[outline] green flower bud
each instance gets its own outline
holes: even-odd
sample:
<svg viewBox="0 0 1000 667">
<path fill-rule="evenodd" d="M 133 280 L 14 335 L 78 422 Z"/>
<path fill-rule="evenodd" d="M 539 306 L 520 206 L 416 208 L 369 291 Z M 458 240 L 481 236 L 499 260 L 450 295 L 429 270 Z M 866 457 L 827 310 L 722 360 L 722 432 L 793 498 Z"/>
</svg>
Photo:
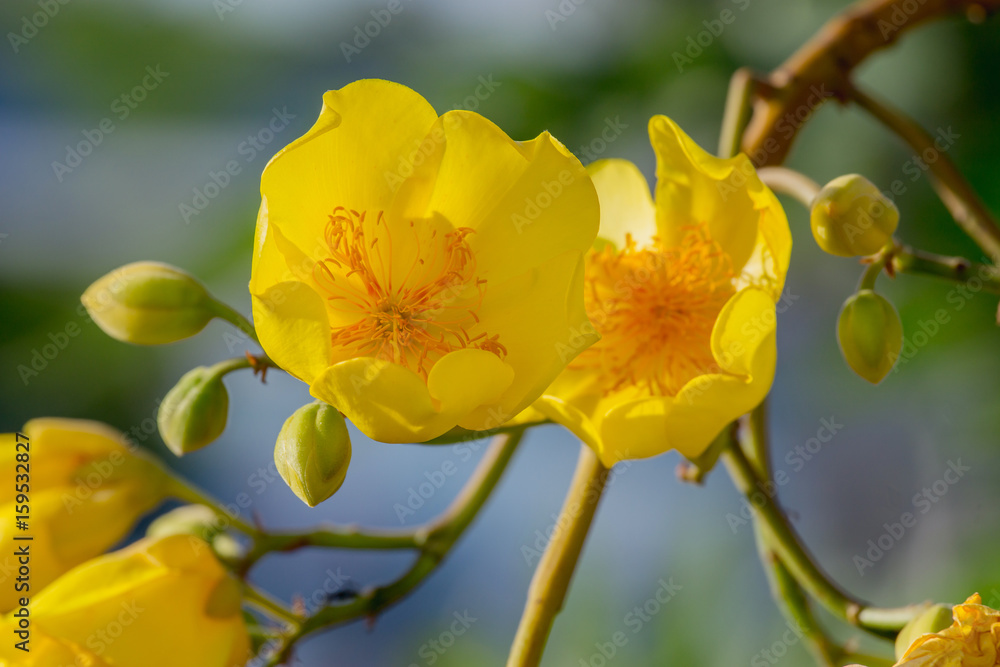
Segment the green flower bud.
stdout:
<svg viewBox="0 0 1000 667">
<path fill-rule="evenodd" d="M 208 507 L 203 505 L 184 505 L 164 514 L 153 521 L 146 530 L 146 537 L 157 538 L 178 534 L 193 535 L 210 544 L 216 555 L 223 559 L 234 560 L 243 556 L 245 550 L 233 537 L 225 532 L 228 522 L 220 517 Z"/>
<path fill-rule="evenodd" d="M 116 339 L 134 344 L 151 345 L 170 343 L 195 335 L 215 316 L 214 300 L 200 283 L 187 273 L 166 264 L 146 261 L 128 264 L 102 277 L 88 287 L 80 299 L 92 318 L 104 332 Z"/>
<path fill-rule="evenodd" d="M 184 505 L 168 512 L 155 519 L 149 526 L 146 533 L 147 537 L 164 537 L 177 534 L 187 534 L 194 535 L 208 542 L 224 528 L 223 523 L 215 513 L 209 507 L 202 505 Z"/>
<path fill-rule="evenodd" d="M 308 505 L 313 507 L 332 496 L 341 486 L 345 478 L 351 457 L 351 443 L 344 419 L 338 410 L 320 401 L 316 401 L 297 410 L 284 424 L 278 436 L 274 453 L 276 466 L 281 476 L 295 494 Z"/>
<path fill-rule="evenodd" d="M 940 604 L 935 604 L 930 606 L 907 623 L 897 636 L 895 643 L 895 651 L 897 659 L 900 659 L 913 642 L 922 635 L 936 633 L 951 626 L 953 621 L 951 606 Z"/>
<path fill-rule="evenodd" d="M 813 202 L 810 219 L 813 235 L 818 245 L 827 253 L 842 257 L 865 256 L 876 253 L 890 242 L 898 224 L 899 213 L 894 203 L 882 194 L 880 190 L 869 180 L 856 173 L 835 178 L 822 188 Z"/>
<path fill-rule="evenodd" d="M 842 353 L 849 366 L 859 375 L 873 384 L 878 384 L 890 371 L 899 355 L 903 339 L 902 325 L 896 309 L 888 300 L 871 290 L 860 290 L 845 302 L 839 317 L 837 331 L 838 339 Z"/>
<path fill-rule="evenodd" d="M 198 367 L 186 373 L 168 393 L 160 405 L 157 418 L 160 434 L 166 445 L 178 456 L 197 450 L 209 444 L 219 437 L 226 427 L 229 399 L 227 391 L 222 381 L 222 372 L 208 367 Z"/>
</svg>

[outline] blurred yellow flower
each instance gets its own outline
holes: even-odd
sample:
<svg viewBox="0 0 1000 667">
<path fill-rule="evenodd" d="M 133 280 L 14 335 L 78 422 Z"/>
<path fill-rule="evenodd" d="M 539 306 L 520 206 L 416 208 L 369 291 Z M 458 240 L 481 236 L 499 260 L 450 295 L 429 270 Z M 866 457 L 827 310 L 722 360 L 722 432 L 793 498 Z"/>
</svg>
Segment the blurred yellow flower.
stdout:
<svg viewBox="0 0 1000 667">
<path fill-rule="evenodd" d="M 310 385 L 312 395 L 338 408 L 369 437 L 386 442 L 417 442 L 434 438 L 457 425 L 480 431 L 500 425 L 533 402 L 571 359 L 557 353 L 557 344 L 588 324 L 583 303 L 583 256 L 596 237 L 599 220 L 597 195 L 584 167 L 547 132 L 528 142 L 514 142 L 487 119 L 471 112 L 451 111 L 439 117 L 421 96 L 400 84 L 365 79 L 324 95 L 320 117 L 310 131 L 277 154 L 264 170 L 250 286 L 255 323 L 263 348 L 278 365 Z"/>
<path fill-rule="evenodd" d="M 167 476 L 155 462 L 128 448 L 123 435 L 106 425 L 91 421 L 51 418 L 30 420 L 21 432 L 28 437 L 30 463 L 19 463 L 14 456 L 14 435 L 3 435 L 5 456 L 0 461 L 0 515 L 9 519 L 0 523 L 0 572 L 17 572 L 15 552 L 26 543 L 15 539 L 30 534 L 31 571 L 30 590 L 15 590 L 12 573 L 0 588 L 0 611 L 12 610 L 20 597 L 34 595 L 66 571 L 106 551 L 126 536 L 140 517 L 157 506 L 166 496 Z M 26 531 L 19 530 L 13 519 L 25 502 L 18 489 L 26 490 L 30 501 Z"/>
<path fill-rule="evenodd" d="M 953 625 L 938 632 L 917 637 L 896 663 L 897 667 L 993 667 L 1000 664 L 1000 612 L 984 605 L 979 594 L 973 594 L 962 604 L 957 605 L 952 609 Z"/>
<path fill-rule="evenodd" d="M 33 598 L 29 609 L 31 618 L 30 653 L 16 648 L 18 619 L 10 614 L 4 618 L 2 631 L 6 639 L 0 645 L 0 667 L 63 667 L 68 665 L 92 667 L 242 667 L 250 656 L 249 639 L 242 614 L 239 584 L 227 573 L 204 541 L 189 535 L 175 535 L 163 538 L 142 540 L 124 549 L 99 557 L 70 571 Z"/>
<path fill-rule="evenodd" d="M 746 155 L 720 160 L 701 149 L 671 120 L 661 115 L 650 120 L 650 138 L 657 157 L 656 204 L 652 201 L 645 178 L 633 164 L 619 159 L 595 162 L 589 169 L 601 202 L 600 236 L 586 263 L 586 310 L 602 339 L 575 359 L 535 404 L 538 411 L 569 428 L 594 449 L 607 467 L 623 459 L 650 457 L 675 448 L 690 459 L 700 455 L 727 424 L 762 401 L 772 383 L 776 359 L 775 341 L 776 301 L 780 298 L 789 260 L 791 239 L 785 215 L 774 194 L 762 184 Z M 563 347 L 568 362 L 579 350 L 571 339 Z"/>
</svg>

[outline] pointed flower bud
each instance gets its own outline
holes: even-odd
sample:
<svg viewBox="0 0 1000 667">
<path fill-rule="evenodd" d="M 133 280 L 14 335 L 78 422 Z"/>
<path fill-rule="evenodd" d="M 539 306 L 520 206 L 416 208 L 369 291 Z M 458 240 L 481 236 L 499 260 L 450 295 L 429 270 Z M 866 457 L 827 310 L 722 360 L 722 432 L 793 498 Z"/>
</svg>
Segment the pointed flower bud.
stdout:
<svg viewBox="0 0 1000 667">
<path fill-rule="evenodd" d="M 0 665 L 26 665 L 40 667 L 59 665 L 174 667 L 180 663 L 188 667 L 230 667 L 244 664 L 249 658 L 249 638 L 241 610 L 241 587 L 226 571 L 204 541 L 189 535 L 178 535 L 157 539 L 143 539 L 122 550 L 100 556 L 72 570 L 32 598 L 29 609 L 32 626 L 29 654 L 15 648 L 13 640 L 0 643 Z M 13 638 L 18 619 L 9 614 L 1 622 L 3 635 Z M 108 629 L 114 625 L 121 631 L 112 634 Z"/>
<path fill-rule="evenodd" d="M 351 457 L 351 443 L 344 419 L 339 411 L 325 403 L 317 401 L 297 410 L 284 424 L 278 436 L 275 449 L 275 464 L 281 476 L 295 494 L 309 506 L 315 506 L 333 495 L 341 486 L 345 478 Z"/>
<path fill-rule="evenodd" d="M 949 627 L 952 623 L 952 607 L 948 605 L 936 604 L 930 606 L 907 623 L 897 636 L 895 643 L 895 651 L 897 659 L 901 657 L 914 642 L 923 635 L 936 633 Z"/>
<path fill-rule="evenodd" d="M 228 393 L 222 380 L 225 370 L 215 367 L 197 367 L 186 373 L 168 393 L 159 406 L 157 418 L 160 435 L 165 443 L 175 455 L 182 456 L 208 445 L 220 436 L 226 427 L 229 401 Z"/>
<path fill-rule="evenodd" d="M 845 302 L 838 319 L 837 334 L 842 353 L 849 366 L 859 375 L 873 384 L 878 384 L 890 371 L 899 355 L 903 340 L 902 324 L 895 308 L 888 300 L 871 290 L 864 289 L 853 295 Z"/>
<path fill-rule="evenodd" d="M 198 334 L 216 314 L 214 300 L 207 291 L 194 277 L 172 266 L 157 262 L 144 261 L 128 264 L 98 279 L 82 295 L 81 300 L 91 317 L 105 333 L 121 341 L 144 345 L 156 345 L 174 342 Z"/>
<path fill-rule="evenodd" d="M 884 195 L 871 181 L 856 173 L 835 178 L 822 188 L 813 202 L 810 219 L 813 235 L 818 245 L 827 253 L 841 257 L 864 256 L 876 253 L 890 241 L 898 223 L 899 213 L 894 203 Z"/>
<path fill-rule="evenodd" d="M 0 527 L 0 553 L 15 553 L 22 536 L 35 537 L 31 547 L 31 593 L 38 592 L 70 569 L 110 549 L 129 534 L 138 520 L 161 503 L 168 493 L 169 477 L 160 465 L 128 442 L 123 434 L 103 424 L 81 420 L 43 418 L 29 421 L 22 429 L 22 436 L 0 436 L 0 449 L 14 453 L 16 441 L 29 448 L 31 476 L 30 494 L 31 514 L 26 530 L 18 530 L 12 521 Z M 16 507 L 25 502 L 15 487 L 17 461 L 13 455 L 0 458 L 0 514 L 14 518 Z M 13 609 L 23 594 L 3 585 L 0 589 L 0 613 Z"/>
</svg>

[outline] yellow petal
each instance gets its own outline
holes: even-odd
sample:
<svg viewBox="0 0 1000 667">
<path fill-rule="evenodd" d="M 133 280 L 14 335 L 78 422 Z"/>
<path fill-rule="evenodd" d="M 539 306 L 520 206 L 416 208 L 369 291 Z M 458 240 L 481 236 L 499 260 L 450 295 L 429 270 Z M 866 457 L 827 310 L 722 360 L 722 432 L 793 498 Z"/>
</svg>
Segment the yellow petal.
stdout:
<svg viewBox="0 0 1000 667">
<path fill-rule="evenodd" d="M 442 116 L 429 135 L 440 139 L 432 143 L 433 151 L 402 188 L 392 214 L 403 219 L 428 217 L 438 213 L 456 227 L 469 227 L 477 231 L 468 238 L 475 255 L 479 274 L 492 283 L 502 282 L 569 250 L 585 251 L 594 242 L 599 224 L 599 206 L 593 184 L 580 162 L 547 132 L 528 142 L 516 143 L 491 122 L 477 114 L 455 111 Z"/>
<path fill-rule="evenodd" d="M 657 116 L 650 120 L 649 133 L 657 158 L 656 210 L 659 235 L 670 244 L 677 243 L 683 235 L 685 226 L 697 223 L 707 223 L 712 238 L 730 255 L 737 274 L 746 269 L 748 284 L 768 284 L 773 297 L 780 294 L 788 264 L 791 241 L 784 212 L 773 193 L 761 182 L 748 157 L 742 154 L 726 159 L 720 159 L 703 150 L 671 120 L 663 116 Z"/>
<path fill-rule="evenodd" d="M 437 117 L 433 109 L 419 94 L 404 86 L 392 82 L 370 79 L 353 82 L 340 90 L 328 91 L 323 97 L 323 106 L 318 120 L 308 132 L 275 155 L 264 169 L 260 189 L 267 201 L 269 224 L 276 225 L 295 246 L 308 255 L 321 245 L 325 223 L 337 205 L 360 211 L 387 209 L 402 178 L 399 173 L 407 173 L 414 158 L 420 155 L 420 146 Z"/>
<path fill-rule="evenodd" d="M 297 281 L 287 281 L 274 284 L 259 294 L 253 294 L 253 311 L 254 325 L 262 346 L 270 358 L 283 369 L 307 383 L 311 382 L 329 366 L 331 353 L 330 330 L 326 307 L 320 297 L 308 284 Z"/>
<path fill-rule="evenodd" d="M 213 595 L 228 576 L 204 542 L 189 535 L 176 535 L 156 540 L 143 540 L 123 550 L 92 560 L 68 573 L 34 597 L 31 608 L 35 627 L 39 632 L 66 642 L 85 644 L 112 665 L 175 666 L 180 654 L 184 664 L 194 667 L 219 667 L 233 656 L 245 661 L 249 656 L 249 643 L 242 617 L 237 607 L 228 615 L 213 614 Z M 105 641 L 99 632 L 116 625 L 123 626 L 123 631 L 112 641 Z"/>
<path fill-rule="evenodd" d="M 483 430 L 497 426 L 520 412 L 545 390 L 568 363 L 599 338 L 586 316 L 583 301 L 583 256 L 577 252 L 567 252 L 548 261 L 544 265 L 488 289 L 478 314 L 482 330 L 498 336 L 507 353 L 503 360 L 514 370 L 514 378 L 498 405 L 484 406 L 471 414 L 459 425 L 474 430 Z"/>
<path fill-rule="evenodd" d="M 496 402 L 513 380 L 513 371 L 494 354 L 477 349 L 461 349 L 445 355 L 432 367 L 426 382 L 414 372 L 400 365 L 368 357 L 355 358 L 332 365 L 314 381 L 310 390 L 313 396 L 327 402 L 341 411 L 367 436 L 377 441 L 397 443 L 422 442 L 443 434 L 478 407 Z"/>
<path fill-rule="evenodd" d="M 543 395 L 532 405 L 533 409 L 548 419 L 565 427 L 584 443 L 591 447 L 607 468 L 616 462 L 611 459 L 610 463 L 602 456 L 603 444 L 599 433 L 591 419 L 583 412 L 572 405 L 556 396 L 550 395 Z"/>
<path fill-rule="evenodd" d="M 639 247 L 648 244 L 656 234 L 656 212 L 647 180 L 640 170 L 630 161 L 619 159 L 606 159 L 593 162 L 587 168 L 596 189 L 600 205 L 600 225 L 599 238 L 609 241 L 619 249 L 624 248 L 626 234 L 630 234 Z"/>
<path fill-rule="evenodd" d="M 619 392 L 600 401 L 595 409 L 595 419 L 599 424 L 601 439 L 598 454 L 606 465 L 625 458 L 642 458 L 654 456 L 674 449 L 690 459 L 699 456 L 728 424 L 760 403 L 766 395 L 773 381 L 776 359 L 774 303 L 765 291 L 747 287 L 732 297 L 720 313 L 712 333 L 712 351 L 720 372 L 700 375 L 687 382 L 675 397 L 653 397 L 629 398 L 628 392 Z"/>
</svg>

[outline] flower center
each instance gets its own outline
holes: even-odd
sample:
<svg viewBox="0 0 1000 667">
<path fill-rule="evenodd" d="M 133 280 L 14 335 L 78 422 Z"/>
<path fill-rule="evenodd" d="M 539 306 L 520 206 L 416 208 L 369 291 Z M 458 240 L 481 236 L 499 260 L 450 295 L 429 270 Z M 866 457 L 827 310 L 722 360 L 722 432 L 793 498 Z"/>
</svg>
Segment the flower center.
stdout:
<svg viewBox="0 0 1000 667">
<path fill-rule="evenodd" d="M 676 395 L 686 382 L 701 374 L 719 371 L 710 348 L 711 333 L 719 312 L 734 292 L 734 275 L 729 257 L 708 235 L 703 226 L 691 226 L 678 245 L 666 248 L 657 237 L 646 248 L 638 249 L 630 235 L 623 250 L 617 252 L 609 246 L 587 257 L 585 302 L 588 315 L 603 339 L 580 355 L 574 366 L 597 370 L 603 392 L 607 394 L 631 386 L 648 395 Z"/>
<path fill-rule="evenodd" d="M 394 248 L 393 239 L 383 212 L 366 221 L 366 213 L 337 207 L 329 218 L 325 231 L 326 258 L 315 265 L 313 278 L 326 295 L 332 322 L 331 337 L 335 359 L 372 356 L 410 368 L 426 379 L 429 369 L 439 358 L 452 351 L 465 348 L 483 349 L 503 357 L 507 353 L 496 337 L 479 330 L 477 312 L 486 290 L 486 280 L 477 276 L 475 256 L 465 238 L 474 231 L 470 227 L 444 230 L 439 224 L 409 225 L 412 238 Z"/>
</svg>

